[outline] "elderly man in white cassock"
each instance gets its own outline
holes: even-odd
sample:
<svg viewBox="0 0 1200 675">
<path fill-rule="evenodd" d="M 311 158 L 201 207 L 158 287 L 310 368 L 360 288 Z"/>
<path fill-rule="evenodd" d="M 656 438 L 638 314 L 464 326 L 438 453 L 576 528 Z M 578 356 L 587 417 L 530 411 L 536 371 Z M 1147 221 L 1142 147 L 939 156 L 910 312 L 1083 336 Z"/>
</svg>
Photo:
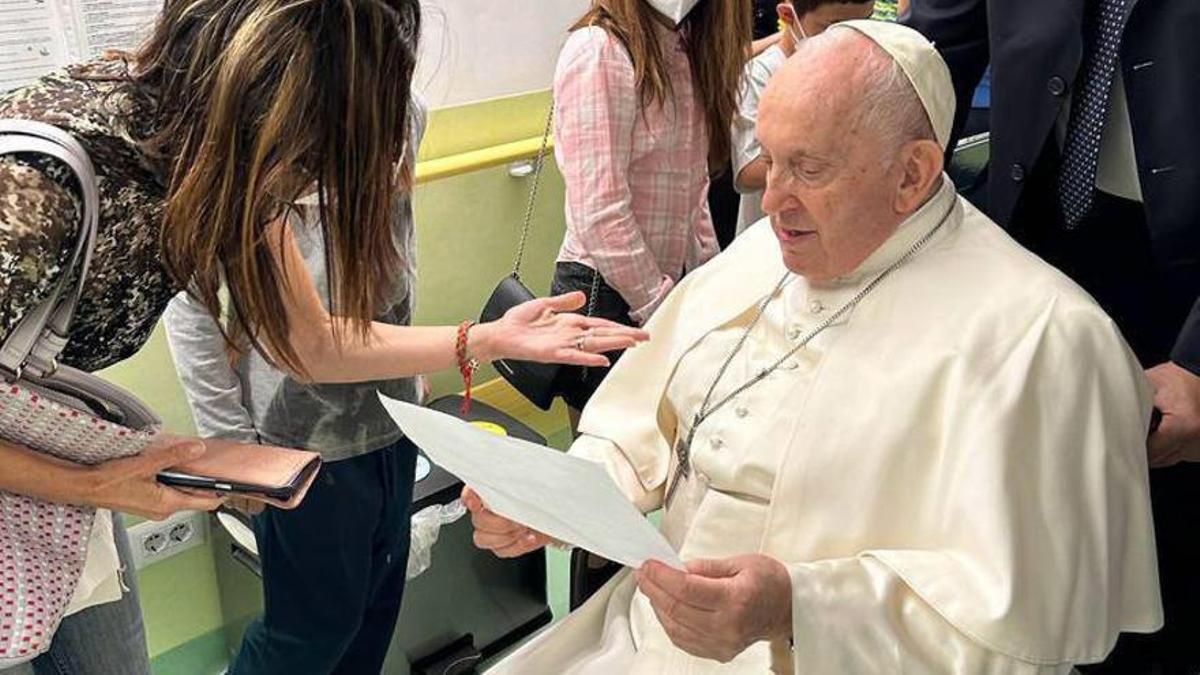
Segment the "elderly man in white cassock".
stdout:
<svg viewBox="0 0 1200 675">
<path fill-rule="evenodd" d="M 1074 665 L 1103 660 L 1121 631 L 1153 632 L 1162 624 L 1144 450 L 1152 403 L 1141 369 L 1112 322 L 1082 289 L 1018 245 L 956 194 L 941 168 L 955 100 L 947 68 L 929 43 L 905 27 L 878 22 L 850 22 L 808 41 L 772 81 L 762 103 L 759 136 L 772 165 L 763 207 L 770 216 L 675 291 L 650 323 L 651 342 L 628 352 L 586 409 L 572 454 L 599 462 L 642 511 L 663 510 L 663 531 L 688 565 L 685 572 L 654 563 L 621 574 L 573 614 L 517 651 L 492 673 L 792 673 L 825 675 L 1070 673 Z M 548 543 L 545 537 L 492 513 L 468 490 L 478 544 L 506 557 L 524 554 Z"/>
</svg>

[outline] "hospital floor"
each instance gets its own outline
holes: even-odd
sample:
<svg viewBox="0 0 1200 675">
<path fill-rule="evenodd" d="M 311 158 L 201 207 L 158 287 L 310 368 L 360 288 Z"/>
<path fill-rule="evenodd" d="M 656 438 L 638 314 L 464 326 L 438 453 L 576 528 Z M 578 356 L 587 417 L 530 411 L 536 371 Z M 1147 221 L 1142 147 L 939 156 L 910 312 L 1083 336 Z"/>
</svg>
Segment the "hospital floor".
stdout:
<svg viewBox="0 0 1200 675">
<path fill-rule="evenodd" d="M 568 614 L 569 602 L 569 553 L 558 550 L 547 550 L 547 597 L 555 622 Z M 209 660 L 199 660 L 185 658 L 165 658 L 155 659 L 153 666 L 155 675 L 224 675 L 226 671 L 226 663 L 214 663 Z M 497 656 L 482 663 L 479 670 L 483 670 L 519 646 L 519 643 Z"/>
</svg>

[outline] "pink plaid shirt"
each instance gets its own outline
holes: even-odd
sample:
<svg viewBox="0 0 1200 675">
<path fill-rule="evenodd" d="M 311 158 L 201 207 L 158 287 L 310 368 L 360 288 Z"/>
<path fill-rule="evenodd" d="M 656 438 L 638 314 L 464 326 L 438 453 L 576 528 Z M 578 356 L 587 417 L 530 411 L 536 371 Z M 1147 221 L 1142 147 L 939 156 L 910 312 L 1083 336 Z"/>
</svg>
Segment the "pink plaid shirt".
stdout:
<svg viewBox="0 0 1200 675">
<path fill-rule="evenodd" d="M 689 62 L 680 34 L 663 28 L 659 31 L 675 97 L 664 106 L 641 111 L 632 62 L 622 44 L 601 28 L 591 26 L 572 33 L 559 58 L 553 87 L 556 107 L 556 158 L 566 184 L 566 235 L 557 260 L 584 264 L 599 271 L 606 283 L 618 291 L 631 308 L 631 318 L 644 324 L 684 273 L 711 259 L 719 250 L 707 202 L 709 181 L 707 166 L 708 144 L 704 113 L 695 95 Z"/>
</svg>

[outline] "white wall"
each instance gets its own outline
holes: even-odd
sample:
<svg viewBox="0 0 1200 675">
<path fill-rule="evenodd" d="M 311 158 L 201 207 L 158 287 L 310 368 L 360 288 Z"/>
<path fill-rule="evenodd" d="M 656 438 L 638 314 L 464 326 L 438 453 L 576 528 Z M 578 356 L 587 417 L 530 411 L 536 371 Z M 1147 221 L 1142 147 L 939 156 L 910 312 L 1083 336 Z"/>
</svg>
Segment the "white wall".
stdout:
<svg viewBox="0 0 1200 675">
<path fill-rule="evenodd" d="M 421 0 L 424 11 L 424 36 L 416 83 L 428 98 L 431 106 L 440 107 L 544 89 L 550 86 L 557 55 L 566 38 L 568 28 L 589 7 L 589 0 Z"/>
<path fill-rule="evenodd" d="M 568 28 L 587 9 L 591 0 L 421 0 L 424 11 L 424 35 L 416 83 L 435 108 L 549 88 L 557 55 L 566 38 Z M 133 28 L 149 24 L 162 0 L 123 0 L 123 14 L 103 10 L 113 3 L 103 0 L 0 0 L 0 91 L 26 83 L 57 66 L 91 56 L 105 46 L 133 46 L 138 34 Z"/>
</svg>

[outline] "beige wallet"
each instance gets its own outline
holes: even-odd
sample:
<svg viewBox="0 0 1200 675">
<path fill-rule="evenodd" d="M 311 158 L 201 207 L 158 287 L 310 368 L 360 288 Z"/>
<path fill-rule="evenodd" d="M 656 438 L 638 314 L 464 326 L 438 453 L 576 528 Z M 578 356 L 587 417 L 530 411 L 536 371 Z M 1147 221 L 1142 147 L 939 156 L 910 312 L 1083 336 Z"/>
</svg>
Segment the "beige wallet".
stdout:
<svg viewBox="0 0 1200 675">
<path fill-rule="evenodd" d="M 201 457 L 159 473 L 157 481 L 170 486 L 219 492 L 263 502 L 284 509 L 293 509 L 299 505 L 318 474 L 322 461 L 318 453 L 265 445 L 247 444 L 217 439 L 203 439 L 207 451 Z"/>
</svg>

